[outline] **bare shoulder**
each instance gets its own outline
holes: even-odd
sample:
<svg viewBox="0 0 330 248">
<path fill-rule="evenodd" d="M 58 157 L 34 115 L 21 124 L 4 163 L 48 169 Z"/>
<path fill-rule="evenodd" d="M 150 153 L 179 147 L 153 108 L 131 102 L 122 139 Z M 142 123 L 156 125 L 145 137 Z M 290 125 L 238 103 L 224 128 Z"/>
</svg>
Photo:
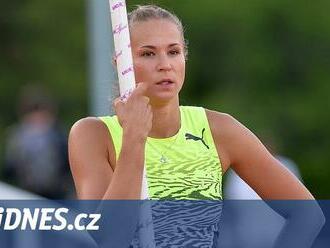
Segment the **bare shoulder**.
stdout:
<svg viewBox="0 0 330 248">
<path fill-rule="evenodd" d="M 214 140 L 217 147 L 220 158 L 222 157 L 223 170 L 224 172 L 230 167 L 231 167 L 241 160 L 243 151 L 248 145 L 250 148 L 262 145 L 256 136 L 247 128 L 232 116 L 228 114 L 210 110 L 206 110 L 207 116 Z"/>
<path fill-rule="evenodd" d="M 228 114 L 210 110 L 206 109 L 206 113 L 212 134 L 217 150 L 221 163 L 223 174 L 226 172 L 231 165 L 233 160 L 232 156 L 230 152 L 230 143 L 235 135 L 235 126 L 239 125 L 235 118 Z"/>
<path fill-rule="evenodd" d="M 232 158 L 234 154 L 237 155 L 241 152 L 241 149 L 245 149 L 246 146 L 253 147 L 262 145 L 260 141 L 254 133 L 253 133 L 246 127 L 233 117 L 231 115 L 214 111 L 207 110 L 207 114 L 210 125 L 215 137 L 223 143 L 225 147 L 230 153 Z"/>
<path fill-rule="evenodd" d="M 205 109 L 206 111 L 207 116 L 210 123 L 211 124 L 217 123 L 220 124 L 225 124 L 227 125 L 231 123 L 235 120 L 232 116 L 226 113 L 216 111 L 207 109 Z"/>
<path fill-rule="evenodd" d="M 69 156 L 70 166 L 73 176 L 76 188 L 77 194 L 80 199 L 101 199 L 107 187 L 113 172 L 113 164 L 110 162 L 112 157 L 113 159 L 111 146 L 112 142 L 106 126 L 99 118 L 88 117 L 79 120 L 72 126 L 69 137 Z"/>
<path fill-rule="evenodd" d="M 77 121 L 72 127 L 70 131 L 69 138 L 69 149 L 88 150 L 90 154 L 90 152 L 106 155 L 108 155 L 108 152 L 112 150 L 113 146 L 111 136 L 105 124 L 99 118 L 95 117 L 87 117 Z"/>
<path fill-rule="evenodd" d="M 238 121 L 232 116 L 229 114 L 215 111 L 206 109 L 206 112 L 207 116 L 212 132 L 215 136 L 219 138 L 221 137 L 222 139 L 228 137 L 233 138 L 233 134 L 234 136 L 240 129 L 241 131 L 246 128 Z"/>
<path fill-rule="evenodd" d="M 99 118 L 95 117 L 87 117 L 83 118 L 74 123 L 71 129 L 70 134 L 70 135 L 74 135 L 78 134 L 79 136 L 82 134 L 83 134 L 87 135 L 92 133 L 93 134 L 103 133 L 107 131 L 105 126 L 101 120 Z"/>
<path fill-rule="evenodd" d="M 276 159 L 272 155 L 255 135 L 247 128 L 235 119 L 229 115 L 207 110 L 207 114 L 210 125 L 216 139 L 216 143 L 228 160 L 231 168 L 252 188 L 264 199 L 313 199 L 313 197 L 303 185 Z"/>
</svg>

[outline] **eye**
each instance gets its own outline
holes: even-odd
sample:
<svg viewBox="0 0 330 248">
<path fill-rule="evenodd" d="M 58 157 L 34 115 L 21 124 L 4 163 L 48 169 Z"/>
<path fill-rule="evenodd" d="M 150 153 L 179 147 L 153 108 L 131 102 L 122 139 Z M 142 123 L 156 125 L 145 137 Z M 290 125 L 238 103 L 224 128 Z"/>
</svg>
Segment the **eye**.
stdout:
<svg viewBox="0 0 330 248">
<path fill-rule="evenodd" d="M 172 55 L 177 55 L 181 53 L 180 49 L 173 49 L 169 51 L 169 54 Z"/>
<path fill-rule="evenodd" d="M 141 54 L 142 57 L 150 57 L 155 55 L 155 53 L 151 51 L 143 51 Z"/>
</svg>

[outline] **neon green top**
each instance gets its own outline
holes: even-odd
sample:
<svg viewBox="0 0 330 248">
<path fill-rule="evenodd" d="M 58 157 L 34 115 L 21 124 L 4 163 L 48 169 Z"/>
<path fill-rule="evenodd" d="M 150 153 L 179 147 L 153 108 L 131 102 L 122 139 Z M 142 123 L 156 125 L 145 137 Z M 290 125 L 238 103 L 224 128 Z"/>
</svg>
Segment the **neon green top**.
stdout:
<svg viewBox="0 0 330 248">
<path fill-rule="evenodd" d="M 145 153 L 149 198 L 153 200 L 164 199 L 189 200 L 217 200 L 222 199 L 222 174 L 220 162 L 210 129 L 206 114 L 205 109 L 200 107 L 180 106 L 181 126 L 177 134 L 168 138 L 159 139 L 148 137 L 147 139 Z M 121 148 L 122 140 L 122 129 L 116 116 L 99 117 L 107 126 L 111 134 L 115 149 L 116 159 L 118 159 Z"/>
</svg>

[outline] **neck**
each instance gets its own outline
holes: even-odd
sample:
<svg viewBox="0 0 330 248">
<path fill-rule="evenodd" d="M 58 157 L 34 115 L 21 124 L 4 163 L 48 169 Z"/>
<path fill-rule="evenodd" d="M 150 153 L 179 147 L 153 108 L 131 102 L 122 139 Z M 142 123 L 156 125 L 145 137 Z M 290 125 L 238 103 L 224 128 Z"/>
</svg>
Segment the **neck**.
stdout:
<svg viewBox="0 0 330 248">
<path fill-rule="evenodd" d="M 181 124 L 179 105 L 179 101 L 174 101 L 165 105 L 152 106 L 153 116 L 152 124 L 152 128 L 150 132 L 149 133 L 149 137 L 158 138 L 165 138 L 173 136 L 179 131 Z"/>
</svg>

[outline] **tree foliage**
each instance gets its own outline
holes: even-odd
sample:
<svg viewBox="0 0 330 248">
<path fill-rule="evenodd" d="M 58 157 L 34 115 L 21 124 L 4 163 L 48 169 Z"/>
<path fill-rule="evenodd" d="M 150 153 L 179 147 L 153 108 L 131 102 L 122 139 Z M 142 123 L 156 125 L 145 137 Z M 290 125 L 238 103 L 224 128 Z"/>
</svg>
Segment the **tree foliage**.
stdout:
<svg viewBox="0 0 330 248">
<path fill-rule="evenodd" d="M 280 0 L 274 1 L 213 0 L 195 1 L 188 0 L 172 1 L 152 1 L 174 11 L 183 21 L 186 31 L 186 37 L 189 41 L 189 55 L 185 85 L 182 94 L 182 104 L 202 105 L 206 107 L 231 114 L 255 132 L 263 141 L 276 144 L 276 151 L 293 159 L 300 167 L 304 181 L 312 192 L 319 198 L 329 198 L 328 183 L 330 156 L 329 128 L 330 120 L 330 104 L 328 95 L 330 91 L 330 17 L 328 13 L 330 2 L 323 0 L 314 2 L 297 0 L 289 1 Z M 1 110 L 0 135 L 3 141 L 5 127 L 16 120 L 15 109 L 17 93 L 22 84 L 32 82 L 40 82 L 48 86 L 59 100 L 61 120 L 69 127 L 74 121 L 88 113 L 87 106 L 88 86 L 86 10 L 85 1 L 23 1 L 15 1 L 3 2 L 0 24 L 1 37 L 0 42 L 0 106 Z M 130 9 L 137 4 L 151 3 L 151 1 L 131 1 L 128 1 Z"/>
</svg>

